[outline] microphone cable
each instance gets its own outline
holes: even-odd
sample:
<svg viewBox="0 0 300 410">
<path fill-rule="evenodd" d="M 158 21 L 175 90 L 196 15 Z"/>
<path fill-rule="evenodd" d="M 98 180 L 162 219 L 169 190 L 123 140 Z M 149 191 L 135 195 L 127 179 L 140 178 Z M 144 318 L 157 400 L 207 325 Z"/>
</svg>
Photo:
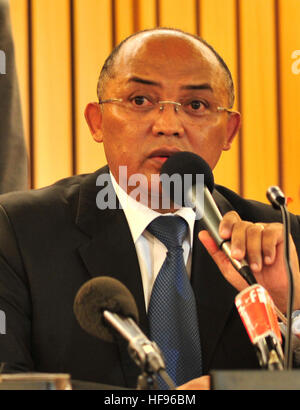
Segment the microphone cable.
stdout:
<svg viewBox="0 0 300 410">
<path fill-rule="evenodd" d="M 278 186 L 270 186 L 267 191 L 267 197 L 271 204 L 272 204 L 273 208 L 281 211 L 282 220 L 284 228 L 284 248 L 285 262 L 288 280 L 288 296 L 286 321 L 285 348 L 285 354 L 284 369 L 289 371 L 292 367 L 292 351 L 291 347 L 292 333 L 292 314 L 294 298 L 294 283 L 292 270 L 290 262 L 290 216 L 287 210 L 286 205 L 286 199 L 283 193 Z"/>
</svg>

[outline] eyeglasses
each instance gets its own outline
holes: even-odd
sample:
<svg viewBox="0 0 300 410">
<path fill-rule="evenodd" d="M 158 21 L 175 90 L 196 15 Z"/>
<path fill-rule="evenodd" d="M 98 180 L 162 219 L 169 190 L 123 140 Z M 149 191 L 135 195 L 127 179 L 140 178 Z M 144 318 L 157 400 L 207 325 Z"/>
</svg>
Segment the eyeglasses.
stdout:
<svg viewBox="0 0 300 410">
<path fill-rule="evenodd" d="M 211 118 L 215 115 L 222 112 L 235 113 L 237 112 L 233 110 L 225 107 L 209 105 L 207 102 L 195 99 L 189 99 L 181 102 L 169 101 L 159 101 L 142 96 L 137 96 L 128 100 L 116 98 L 112 98 L 99 101 L 99 104 L 114 103 L 118 103 L 125 109 L 136 116 L 154 112 L 159 108 L 159 112 L 163 112 L 165 108 L 165 105 L 173 105 L 175 112 L 184 114 L 186 119 L 198 119 Z"/>
</svg>

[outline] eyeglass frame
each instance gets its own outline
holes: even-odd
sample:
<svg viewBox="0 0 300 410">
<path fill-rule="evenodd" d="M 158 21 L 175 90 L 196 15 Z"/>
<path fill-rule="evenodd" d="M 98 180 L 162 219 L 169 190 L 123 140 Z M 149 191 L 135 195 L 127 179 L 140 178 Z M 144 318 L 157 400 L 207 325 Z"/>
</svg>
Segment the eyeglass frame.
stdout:
<svg viewBox="0 0 300 410">
<path fill-rule="evenodd" d="M 179 102 L 167 100 L 163 101 L 158 101 L 154 104 L 160 105 L 159 104 L 161 105 L 159 109 L 161 113 L 164 109 L 164 104 L 171 104 L 175 105 L 175 112 L 177 113 L 179 109 L 180 106 L 183 106 L 183 104 Z M 98 103 L 101 105 L 101 104 L 117 102 L 125 102 L 124 99 L 120 98 L 108 98 L 110 99 L 101 100 L 100 99 Z M 234 110 L 226 107 L 218 106 L 217 109 L 217 113 L 219 112 L 223 112 L 225 111 L 229 113 L 236 113 L 238 112 Z"/>
</svg>

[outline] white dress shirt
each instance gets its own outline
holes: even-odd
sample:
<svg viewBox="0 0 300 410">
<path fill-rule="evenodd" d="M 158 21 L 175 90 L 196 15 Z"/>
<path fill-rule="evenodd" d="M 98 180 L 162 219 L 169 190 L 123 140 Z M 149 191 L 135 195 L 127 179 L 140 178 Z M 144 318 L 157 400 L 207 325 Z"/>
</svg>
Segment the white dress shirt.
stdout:
<svg viewBox="0 0 300 410">
<path fill-rule="evenodd" d="M 146 228 L 154 219 L 162 214 L 155 211 L 130 197 L 117 183 L 111 172 L 112 183 L 122 208 L 125 214 L 131 233 L 135 245 L 141 273 L 144 293 L 145 305 L 147 311 L 150 299 L 152 288 L 158 273 L 165 259 L 167 250 L 164 244 L 151 234 Z M 183 242 L 184 258 L 188 274 L 190 277 L 191 269 L 191 260 L 193 240 L 193 236 L 195 217 L 195 213 L 191 208 L 183 207 L 176 211 L 175 214 L 180 216 L 185 219 L 189 227 L 189 232 Z M 172 214 L 163 214 L 167 216 Z"/>
</svg>

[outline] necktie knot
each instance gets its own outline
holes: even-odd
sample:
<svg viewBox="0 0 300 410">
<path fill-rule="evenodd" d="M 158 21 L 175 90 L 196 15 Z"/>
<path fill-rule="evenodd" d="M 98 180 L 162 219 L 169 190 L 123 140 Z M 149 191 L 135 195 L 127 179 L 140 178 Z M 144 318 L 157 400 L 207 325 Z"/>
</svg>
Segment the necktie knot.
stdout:
<svg viewBox="0 0 300 410">
<path fill-rule="evenodd" d="M 159 216 L 148 225 L 147 230 L 164 244 L 168 250 L 177 247 L 181 247 L 188 230 L 188 226 L 186 221 L 182 217 L 169 215 L 171 216 Z"/>
</svg>

